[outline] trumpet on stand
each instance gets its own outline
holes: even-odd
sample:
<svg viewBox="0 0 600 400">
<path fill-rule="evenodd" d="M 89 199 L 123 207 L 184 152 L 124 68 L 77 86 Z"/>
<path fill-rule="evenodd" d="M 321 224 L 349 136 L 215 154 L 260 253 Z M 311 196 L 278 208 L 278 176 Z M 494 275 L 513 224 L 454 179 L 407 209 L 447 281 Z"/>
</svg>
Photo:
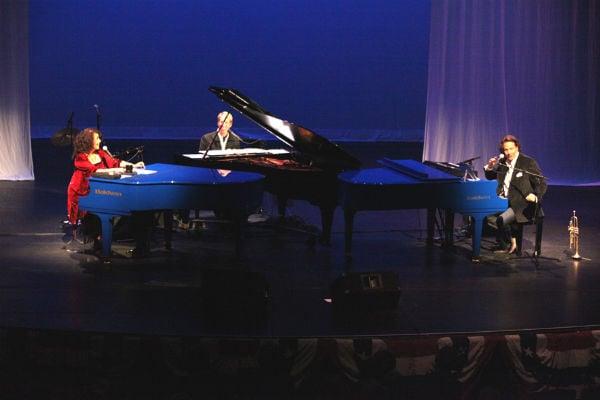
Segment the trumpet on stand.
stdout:
<svg viewBox="0 0 600 400">
<path fill-rule="evenodd" d="M 573 211 L 573 215 L 570 220 L 568 228 L 569 234 L 569 249 L 574 252 L 571 258 L 578 260 L 582 258 L 579 252 L 579 233 L 578 218 L 574 209 Z"/>
</svg>

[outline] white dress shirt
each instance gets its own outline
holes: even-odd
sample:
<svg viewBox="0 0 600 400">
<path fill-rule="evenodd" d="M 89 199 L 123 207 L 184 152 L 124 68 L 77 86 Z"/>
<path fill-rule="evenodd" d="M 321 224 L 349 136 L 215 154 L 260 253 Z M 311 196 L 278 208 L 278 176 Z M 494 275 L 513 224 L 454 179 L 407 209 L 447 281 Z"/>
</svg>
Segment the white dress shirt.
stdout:
<svg viewBox="0 0 600 400">
<path fill-rule="evenodd" d="M 225 150 L 226 148 L 227 143 L 229 136 L 229 132 L 224 138 L 217 132 L 218 137 L 220 142 L 221 148 L 221 150 Z"/>
<path fill-rule="evenodd" d="M 501 197 L 508 198 L 510 184 L 514 170 L 515 165 L 519 155 L 519 153 L 518 152 L 512 162 L 506 160 L 506 165 L 508 168 L 508 170 L 505 176 L 503 184 L 503 192 L 501 196 Z"/>
</svg>

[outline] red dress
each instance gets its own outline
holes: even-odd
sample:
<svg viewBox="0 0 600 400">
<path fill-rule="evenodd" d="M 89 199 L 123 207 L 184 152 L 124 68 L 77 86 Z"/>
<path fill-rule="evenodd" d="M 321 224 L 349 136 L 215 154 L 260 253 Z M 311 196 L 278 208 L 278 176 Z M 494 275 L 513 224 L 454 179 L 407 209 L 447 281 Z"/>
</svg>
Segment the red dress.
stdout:
<svg viewBox="0 0 600 400">
<path fill-rule="evenodd" d="M 97 169 L 108 168 L 114 168 L 119 167 L 121 160 L 113 157 L 103 150 L 98 150 L 97 153 L 101 159 L 100 163 L 93 164 L 89 161 L 87 153 L 78 153 L 74 160 L 74 171 L 67 189 L 67 211 L 68 219 L 71 224 L 76 224 L 77 220 L 85 216 L 85 211 L 79 209 L 78 201 L 80 196 L 84 196 L 88 195 L 90 190 L 89 183 L 89 178 Z"/>
</svg>

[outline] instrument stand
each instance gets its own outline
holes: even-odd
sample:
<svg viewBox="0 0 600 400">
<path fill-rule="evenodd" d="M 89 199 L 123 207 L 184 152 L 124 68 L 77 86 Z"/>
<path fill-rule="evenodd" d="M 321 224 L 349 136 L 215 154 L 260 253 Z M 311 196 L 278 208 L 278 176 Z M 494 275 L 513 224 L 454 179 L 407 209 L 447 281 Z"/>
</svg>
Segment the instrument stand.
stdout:
<svg viewBox="0 0 600 400">
<path fill-rule="evenodd" d="M 528 250 L 523 252 L 524 255 L 518 255 L 515 257 L 510 259 L 515 261 L 520 260 L 531 260 L 534 265 L 536 270 L 539 270 L 539 260 L 553 261 L 557 262 L 561 262 L 561 260 L 557 258 L 549 257 L 538 255 L 536 251 L 530 254 L 529 254 Z"/>
<path fill-rule="evenodd" d="M 564 254 L 569 258 L 567 259 L 573 262 L 586 261 L 592 261 L 592 259 L 579 255 L 579 257 L 574 257 L 575 253 L 572 249 L 566 249 L 565 251 L 564 249 Z"/>
<path fill-rule="evenodd" d="M 443 213 L 441 209 L 427 209 L 427 245 L 433 245 L 437 241 L 441 242 L 443 247 L 447 245 L 448 238 L 446 232 L 446 226 L 451 222 L 447 220 L 448 215 Z M 453 224 L 453 218 L 451 218 L 452 222 Z"/>
</svg>

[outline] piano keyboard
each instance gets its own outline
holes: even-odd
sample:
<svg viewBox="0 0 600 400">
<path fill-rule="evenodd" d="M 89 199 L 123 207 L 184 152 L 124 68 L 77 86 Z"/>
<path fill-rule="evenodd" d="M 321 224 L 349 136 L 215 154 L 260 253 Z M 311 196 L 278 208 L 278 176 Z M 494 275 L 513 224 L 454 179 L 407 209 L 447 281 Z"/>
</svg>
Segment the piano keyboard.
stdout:
<svg viewBox="0 0 600 400">
<path fill-rule="evenodd" d="M 242 157 L 244 156 L 263 155 L 276 155 L 289 154 L 289 151 L 285 149 L 272 149 L 250 148 L 243 148 L 241 149 L 210 150 L 209 151 L 205 158 L 232 157 L 238 156 Z M 206 151 L 199 151 L 198 153 L 190 154 L 183 154 L 183 156 L 192 159 L 201 159 L 205 157 Z"/>
</svg>

